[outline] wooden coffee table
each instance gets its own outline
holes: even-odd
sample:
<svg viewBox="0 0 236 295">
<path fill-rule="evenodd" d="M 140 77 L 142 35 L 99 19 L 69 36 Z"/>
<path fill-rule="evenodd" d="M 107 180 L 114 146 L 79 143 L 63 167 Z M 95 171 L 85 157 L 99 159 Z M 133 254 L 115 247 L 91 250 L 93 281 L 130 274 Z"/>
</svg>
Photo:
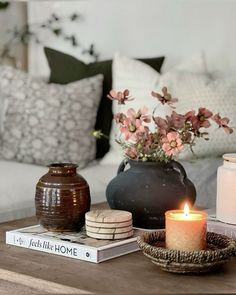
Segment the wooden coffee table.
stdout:
<svg viewBox="0 0 236 295">
<path fill-rule="evenodd" d="M 75 294 L 98 293 L 102 294 L 106 293 L 111 294 L 147 294 L 170 293 L 236 293 L 236 258 L 234 258 L 218 272 L 202 275 L 181 275 L 173 274 L 161 271 L 158 267 L 151 263 L 140 251 L 117 258 L 98 264 L 91 263 L 64 257 L 7 245 L 5 243 L 5 231 L 36 224 L 36 217 L 0 224 L 0 294 L 10 293 L 19 294 L 45 294 L 46 292 L 53 294 Z"/>
</svg>

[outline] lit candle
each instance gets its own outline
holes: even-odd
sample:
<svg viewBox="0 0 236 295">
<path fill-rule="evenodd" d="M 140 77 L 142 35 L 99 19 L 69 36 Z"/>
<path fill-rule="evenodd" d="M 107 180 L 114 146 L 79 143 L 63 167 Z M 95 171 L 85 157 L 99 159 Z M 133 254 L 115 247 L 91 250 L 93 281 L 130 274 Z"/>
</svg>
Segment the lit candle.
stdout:
<svg viewBox="0 0 236 295">
<path fill-rule="evenodd" d="M 195 251 L 204 249 L 206 246 L 206 231 L 207 225 L 206 227 L 207 213 L 200 211 L 191 211 L 186 203 L 183 210 L 173 210 L 165 212 L 166 234 L 166 247 L 169 249 L 188 251 Z"/>
</svg>

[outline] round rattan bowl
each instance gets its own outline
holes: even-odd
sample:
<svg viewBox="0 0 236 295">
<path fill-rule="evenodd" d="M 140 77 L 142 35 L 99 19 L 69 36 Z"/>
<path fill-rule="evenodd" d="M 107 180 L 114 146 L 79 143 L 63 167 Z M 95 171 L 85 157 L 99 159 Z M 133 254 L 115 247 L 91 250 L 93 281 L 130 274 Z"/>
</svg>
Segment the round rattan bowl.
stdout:
<svg viewBox="0 0 236 295">
<path fill-rule="evenodd" d="M 228 261 L 234 253 L 236 246 L 235 241 L 223 235 L 218 234 L 211 232 L 207 232 L 207 249 L 199 251 L 188 251 L 170 250 L 165 248 L 165 231 L 157 231 L 145 233 L 137 238 L 137 241 L 144 255 L 151 259 L 152 262 L 160 267 L 162 270 L 170 272 L 186 274 L 191 273 L 195 274 L 199 273 L 209 272 L 214 270 Z"/>
</svg>

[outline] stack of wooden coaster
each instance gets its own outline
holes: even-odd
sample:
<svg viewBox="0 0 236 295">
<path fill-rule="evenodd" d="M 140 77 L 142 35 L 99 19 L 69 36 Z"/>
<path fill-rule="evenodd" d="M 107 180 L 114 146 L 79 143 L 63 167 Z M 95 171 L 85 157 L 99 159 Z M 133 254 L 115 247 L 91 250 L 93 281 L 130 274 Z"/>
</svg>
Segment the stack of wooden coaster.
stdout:
<svg viewBox="0 0 236 295">
<path fill-rule="evenodd" d="M 111 240 L 118 239 L 122 239 L 130 237 L 133 235 L 132 215 L 130 212 L 118 210 L 92 210 L 94 211 L 87 212 L 85 216 L 86 233 L 90 237 L 98 239 L 107 239 Z"/>
</svg>

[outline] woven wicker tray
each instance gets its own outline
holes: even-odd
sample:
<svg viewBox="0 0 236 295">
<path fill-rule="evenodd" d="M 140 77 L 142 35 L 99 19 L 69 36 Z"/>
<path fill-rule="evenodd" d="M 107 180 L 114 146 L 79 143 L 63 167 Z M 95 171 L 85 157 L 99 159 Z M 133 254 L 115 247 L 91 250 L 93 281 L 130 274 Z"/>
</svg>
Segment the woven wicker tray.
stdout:
<svg viewBox="0 0 236 295">
<path fill-rule="evenodd" d="M 199 273 L 208 272 L 212 271 L 229 261 L 229 260 L 233 255 L 236 248 L 236 244 L 235 241 L 225 236 L 211 232 L 207 232 L 207 249 L 199 251 L 186 251 L 170 250 L 165 248 L 165 231 L 159 231 L 142 234 L 144 235 L 138 237 L 137 241 L 139 246 L 142 250 L 144 255 L 151 259 L 152 262 L 160 267 L 162 270 L 170 272 L 186 274 L 189 273 Z"/>
</svg>

